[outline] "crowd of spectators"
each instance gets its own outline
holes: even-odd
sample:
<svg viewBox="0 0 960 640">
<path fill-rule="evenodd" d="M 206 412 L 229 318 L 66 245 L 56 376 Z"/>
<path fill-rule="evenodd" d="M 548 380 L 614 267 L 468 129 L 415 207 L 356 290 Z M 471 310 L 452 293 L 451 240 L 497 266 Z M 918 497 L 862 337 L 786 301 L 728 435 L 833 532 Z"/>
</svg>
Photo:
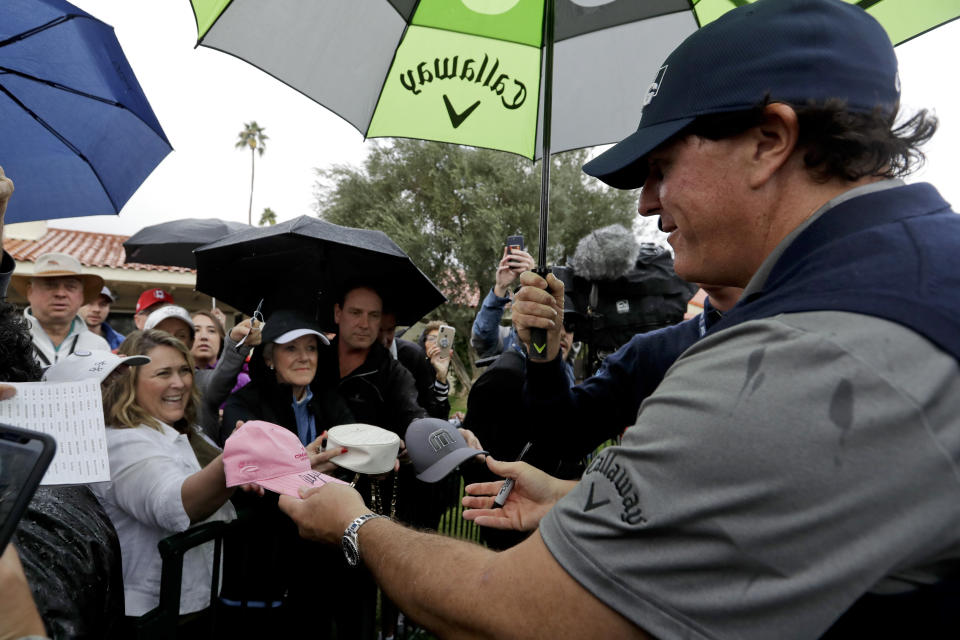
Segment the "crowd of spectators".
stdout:
<svg viewBox="0 0 960 640">
<path fill-rule="evenodd" d="M 443 637 L 780 637 L 955 636 L 959 577 L 960 337 L 956 252 L 960 222 L 931 185 L 902 182 L 937 125 L 925 112 L 896 126 L 899 95 L 895 56 L 885 32 L 862 8 L 833 0 L 765 0 L 732 11 L 692 35 L 667 59 L 647 98 L 639 131 L 587 164 L 585 171 L 616 188 L 641 188 L 639 214 L 658 217 L 676 252 L 676 274 L 708 292 L 703 311 L 687 321 L 633 336 L 579 382 L 570 364 L 589 335 L 590 310 L 572 307 L 564 269 L 537 276 L 530 254 L 507 245 L 473 324 L 469 343 L 489 368 L 473 383 L 465 414 L 451 412 L 454 352 L 444 322 L 428 322 L 416 341 L 402 339 L 386 293 L 373 280 L 346 283 L 331 310 L 335 326 L 322 327 L 292 302 L 228 327 L 215 311 L 186 311 L 163 289 L 145 290 L 136 304 L 136 331 L 122 339 L 106 322 L 115 295 L 69 254 L 40 255 L 29 274 L 16 273 L 6 252 L 0 265 L 0 296 L 10 280 L 30 303 L 22 313 L 0 302 L 0 399 L 16 393 L 10 382 L 93 377 L 100 380 L 111 480 L 97 485 L 40 489 L 0 564 L 0 635 L 124 638 L 160 600 L 158 540 L 209 521 L 238 522 L 225 544 L 220 598 L 211 602 L 213 543 L 189 550 L 183 560 L 178 637 L 206 637 L 213 606 L 227 636 L 375 638 L 378 608 L 382 637 L 397 635 L 399 612 Z M 254 484 L 228 488 L 222 450 L 246 421 L 270 422 L 296 435 L 311 469 L 342 481 L 279 496 Z M 426 418 L 464 424 L 454 439 L 447 423 L 410 448 L 441 453 L 455 439 L 491 455 L 461 463 L 467 481 L 464 517 L 485 528 L 487 548 L 433 534 L 451 498 L 420 480 L 403 438 Z M 367 476 L 337 464 L 350 448 L 327 446 L 331 428 L 358 423 L 380 427 L 402 439 L 393 472 Z M 527 358 L 534 328 L 547 332 L 545 360 Z M 731 71 L 706 73 L 701 60 L 725 52 Z M 0 222 L 14 185 L 0 172 Z M 732 72 L 737 88 L 716 79 Z M 58 535 L 81 542 L 57 547 Z"/>
</svg>

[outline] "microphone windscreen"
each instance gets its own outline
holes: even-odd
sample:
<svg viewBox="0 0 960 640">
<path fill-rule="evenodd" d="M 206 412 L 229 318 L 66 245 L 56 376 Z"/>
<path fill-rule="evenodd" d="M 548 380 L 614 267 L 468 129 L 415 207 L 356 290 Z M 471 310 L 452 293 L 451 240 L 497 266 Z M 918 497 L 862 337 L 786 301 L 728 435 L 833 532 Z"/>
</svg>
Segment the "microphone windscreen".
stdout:
<svg viewBox="0 0 960 640">
<path fill-rule="evenodd" d="M 618 223 L 594 231 L 582 238 L 578 244 L 570 264 L 577 276 L 591 280 L 613 280 L 625 275 L 634 267 L 640 252 L 640 246 L 631 231 Z"/>
</svg>

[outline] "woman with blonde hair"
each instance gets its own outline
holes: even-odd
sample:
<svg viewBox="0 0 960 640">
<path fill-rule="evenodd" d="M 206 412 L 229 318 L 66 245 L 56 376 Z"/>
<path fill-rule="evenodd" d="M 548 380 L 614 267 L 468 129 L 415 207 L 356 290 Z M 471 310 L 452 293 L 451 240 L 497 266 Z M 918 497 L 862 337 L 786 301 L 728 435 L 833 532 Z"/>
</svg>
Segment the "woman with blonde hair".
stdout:
<svg viewBox="0 0 960 640">
<path fill-rule="evenodd" d="M 148 330 L 130 337 L 124 345 L 124 353 L 149 356 L 150 363 L 128 369 L 109 381 L 103 393 L 111 482 L 92 486 L 117 530 L 121 548 L 126 616 L 139 616 L 156 607 L 159 601 L 161 562 L 157 544 L 161 539 L 202 522 L 233 519 L 236 513 L 228 501 L 234 489 L 227 489 L 222 459 L 217 448 L 196 428 L 198 394 L 193 384 L 194 366 L 190 352 L 182 342 L 164 331 Z M 209 600 L 213 561 L 213 542 L 189 551 L 184 555 L 180 615 L 195 614 L 211 606 Z"/>
</svg>

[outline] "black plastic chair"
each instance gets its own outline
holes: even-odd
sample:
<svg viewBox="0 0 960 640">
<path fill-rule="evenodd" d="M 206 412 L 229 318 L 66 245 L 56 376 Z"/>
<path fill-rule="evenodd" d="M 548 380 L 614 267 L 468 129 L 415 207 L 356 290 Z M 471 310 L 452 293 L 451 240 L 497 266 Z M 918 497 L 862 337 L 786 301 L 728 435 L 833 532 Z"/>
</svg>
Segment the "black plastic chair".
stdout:
<svg viewBox="0 0 960 640">
<path fill-rule="evenodd" d="M 222 546 L 224 536 L 231 530 L 228 523 L 219 521 L 202 524 L 163 539 L 157 544 L 162 560 L 161 586 L 159 603 L 157 607 L 136 619 L 133 623 L 135 637 L 139 640 L 167 640 L 177 638 L 180 617 L 179 613 L 184 553 L 211 540 L 215 541 L 214 559 L 211 584 L 211 605 L 202 615 L 204 620 L 190 623 L 206 625 L 210 632 L 210 637 L 215 637 L 217 624 L 216 615 L 216 604 L 219 594 L 219 582 Z"/>
</svg>

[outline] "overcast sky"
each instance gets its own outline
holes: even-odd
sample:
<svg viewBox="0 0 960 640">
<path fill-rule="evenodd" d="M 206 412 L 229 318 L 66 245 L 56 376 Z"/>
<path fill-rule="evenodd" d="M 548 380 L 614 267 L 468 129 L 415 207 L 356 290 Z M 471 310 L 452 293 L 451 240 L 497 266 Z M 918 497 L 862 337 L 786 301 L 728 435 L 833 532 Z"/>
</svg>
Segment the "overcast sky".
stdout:
<svg viewBox="0 0 960 640">
<path fill-rule="evenodd" d="M 357 130 L 321 106 L 251 66 L 228 55 L 205 48 L 195 48 L 196 29 L 189 0 L 72 0 L 76 5 L 113 26 L 131 64 L 174 149 L 127 203 L 119 216 L 98 216 L 51 221 L 52 226 L 131 235 L 145 225 L 185 217 L 216 217 L 246 222 L 249 196 L 250 152 L 234 149 L 238 133 L 246 121 L 256 120 L 269 135 L 265 155 L 257 158 L 257 173 L 253 207 L 254 224 L 265 206 L 273 209 L 281 220 L 312 213 L 314 167 L 326 168 L 335 164 L 360 165 L 372 141 L 365 142 Z M 904 107 L 907 112 L 923 107 L 934 108 L 941 121 L 940 131 L 927 148 L 928 166 L 914 178 L 932 181 L 950 202 L 960 205 L 960 95 L 954 65 L 960 54 L 960 21 L 956 21 L 898 47 Z"/>
</svg>

